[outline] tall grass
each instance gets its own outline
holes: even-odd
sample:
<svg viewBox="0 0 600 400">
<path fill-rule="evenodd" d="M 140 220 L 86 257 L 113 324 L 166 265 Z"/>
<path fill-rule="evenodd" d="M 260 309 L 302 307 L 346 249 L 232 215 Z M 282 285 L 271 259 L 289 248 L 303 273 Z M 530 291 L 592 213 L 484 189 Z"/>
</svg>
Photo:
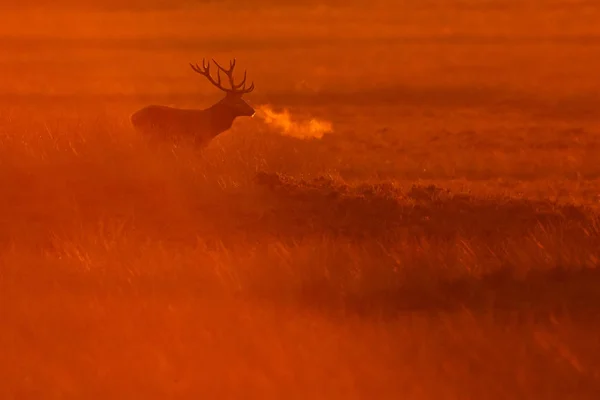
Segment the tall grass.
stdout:
<svg viewBox="0 0 600 400">
<path fill-rule="evenodd" d="M 8 49 L 0 64 L 0 287 L 0 398 L 372 398 L 446 399 L 483 398 L 597 398 L 599 383 L 597 327 L 600 244 L 598 213 L 598 129 L 594 51 L 595 10 L 576 11 L 564 5 L 520 10 L 462 2 L 454 8 L 416 6 L 404 1 L 402 12 L 331 7 L 238 9 L 228 14 L 223 3 L 202 5 L 194 10 L 149 12 L 12 11 L 2 15 L 1 40 Z M 220 58 L 238 57 L 261 86 L 251 103 L 290 108 L 292 117 L 331 120 L 333 131 L 311 141 L 283 136 L 260 120 L 240 121 L 203 151 L 179 145 L 153 147 L 132 131 L 127 116 L 140 104 L 121 104 L 124 98 L 197 107 L 203 85 L 191 89 L 186 63 L 204 55 Z M 557 46 L 543 45 L 559 33 Z M 568 16 L 579 24 L 562 24 Z"/>
<path fill-rule="evenodd" d="M 509 190 L 477 191 L 444 188 L 448 181 L 419 182 L 344 179 L 314 154 L 322 144 L 278 136 L 272 130 L 243 126 L 223 136 L 203 152 L 183 146 L 152 147 L 131 130 L 126 119 L 100 118 L 94 119 L 67 119 L 55 125 L 15 118 L 2 139 L 0 179 L 3 187 L 1 243 L 63 260 L 82 276 L 99 273 L 115 277 L 149 273 L 152 267 L 122 256 L 129 253 L 138 257 L 181 257 L 202 260 L 197 268 L 175 265 L 152 272 L 167 280 L 198 273 L 211 286 L 249 294 L 271 292 L 300 299 L 305 288 L 337 301 L 364 296 L 397 296 L 407 288 L 430 283 L 436 292 L 439 285 L 466 279 L 479 280 L 502 272 L 523 278 L 530 272 L 548 272 L 560 269 L 575 273 L 598 265 L 598 218 L 595 209 L 581 203 L 536 196 L 511 196 Z"/>
</svg>

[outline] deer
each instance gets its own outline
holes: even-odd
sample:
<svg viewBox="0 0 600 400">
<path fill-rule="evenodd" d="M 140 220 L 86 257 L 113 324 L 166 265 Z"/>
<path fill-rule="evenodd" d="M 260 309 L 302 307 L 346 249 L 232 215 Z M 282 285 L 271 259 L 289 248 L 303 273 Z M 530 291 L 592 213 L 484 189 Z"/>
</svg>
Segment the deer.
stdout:
<svg viewBox="0 0 600 400">
<path fill-rule="evenodd" d="M 189 140 L 197 146 L 206 147 L 215 137 L 231 128 L 235 119 L 239 117 L 254 117 L 255 111 L 241 96 L 254 91 L 254 81 L 246 89 L 246 70 L 241 82 L 236 85 L 233 74 L 236 63 L 235 58 L 231 60 L 228 69 L 223 67 L 212 58 L 213 63 L 217 66 L 216 80 L 212 77 L 210 69 L 210 60 L 207 64 L 203 57 L 201 68 L 198 64 L 189 63 L 193 71 L 205 77 L 213 85 L 225 93 L 225 97 L 215 104 L 205 109 L 183 109 L 160 105 L 149 105 L 137 111 L 131 115 L 131 122 L 135 130 L 156 139 L 180 139 Z M 220 71 L 224 73 L 228 79 L 230 87 L 223 87 Z"/>
</svg>

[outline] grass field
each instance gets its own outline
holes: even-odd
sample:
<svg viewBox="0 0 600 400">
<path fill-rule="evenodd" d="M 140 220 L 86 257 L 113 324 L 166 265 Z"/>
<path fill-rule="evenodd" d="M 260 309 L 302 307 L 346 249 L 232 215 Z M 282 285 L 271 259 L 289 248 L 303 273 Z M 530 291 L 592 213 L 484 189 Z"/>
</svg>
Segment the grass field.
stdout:
<svg viewBox="0 0 600 400">
<path fill-rule="evenodd" d="M 74 8 L 65 1 L 62 9 L 6 9 L 0 19 L 0 137 L 0 397 L 4 399 L 216 398 L 595 399 L 600 392 L 600 218 L 600 100 L 598 7 L 593 3 L 496 1 L 413 2 L 334 5 L 277 6 L 267 1 L 236 9 L 231 2 L 192 3 L 163 10 L 160 1 L 125 9 L 106 2 L 108 11 Z M 257 87 L 246 99 L 261 111 L 254 119 L 241 119 L 203 151 L 183 146 L 151 147 L 131 129 L 128 118 L 137 108 L 150 103 L 205 108 L 221 96 L 188 68 L 203 57 L 236 58 Z M 316 127 L 331 126 L 330 133 L 309 131 L 311 119 Z"/>
</svg>

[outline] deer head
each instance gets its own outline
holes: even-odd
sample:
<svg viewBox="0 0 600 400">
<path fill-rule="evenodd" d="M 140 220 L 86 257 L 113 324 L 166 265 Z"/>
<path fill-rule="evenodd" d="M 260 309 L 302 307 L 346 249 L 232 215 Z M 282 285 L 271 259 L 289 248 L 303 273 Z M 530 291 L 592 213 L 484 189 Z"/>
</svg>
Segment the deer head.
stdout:
<svg viewBox="0 0 600 400">
<path fill-rule="evenodd" d="M 246 79 L 246 71 L 244 71 L 244 76 L 242 81 L 238 84 L 234 84 L 233 72 L 236 62 L 235 58 L 231 61 L 229 69 L 226 69 L 221 66 L 213 59 L 212 60 L 218 68 L 216 82 L 210 74 L 210 62 L 206 63 L 204 58 L 201 67 L 197 64 L 190 64 L 191 68 L 196 72 L 206 77 L 210 83 L 226 93 L 226 97 L 216 104 L 222 105 L 231 110 L 234 116 L 254 116 L 255 110 L 247 103 L 242 99 L 242 95 L 253 91 L 254 87 L 253 81 L 247 89 L 245 85 Z M 221 78 L 220 74 L 221 70 L 227 76 L 231 88 L 225 88 L 221 83 Z"/>
</svg>

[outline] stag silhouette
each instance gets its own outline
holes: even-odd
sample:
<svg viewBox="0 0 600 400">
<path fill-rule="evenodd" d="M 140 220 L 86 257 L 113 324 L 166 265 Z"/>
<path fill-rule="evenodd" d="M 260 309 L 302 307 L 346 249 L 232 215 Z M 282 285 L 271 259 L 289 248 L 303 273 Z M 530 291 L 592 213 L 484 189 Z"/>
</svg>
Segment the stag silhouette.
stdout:
<svg viewBox="0 0 600 400">
<path fill-rule="evenodd" d="M 202 110 L 192 109 L 181 109 L 158 105 L 150 105 L 139 110 L 131 115 L 131 123 L 137 131 L 158 139 L 173 139 L 178 138 L 186 140 L 191 140 L 197 145 L 203 147 L 218 135 L 230 129 L 234 121 L 238 117 L 246 116 L 250 117 L 255 114 L 255 110 L 241 98 L 244 94 L 252 92 L 254 88 L 254 82 L 246 89 L 246 70 L 242 82 L 235 84 L 233 76 L 236 60 L 231 60 L 229 69 L 225 69 L 213 59 L 212 60 L 217 67 L 217 80 L 213 79 L 210 72 L 210 60 L 207 64 L 203 58 L 201 67 L 197 64 L 190 64 L 191 68 L 208 79 L 210 83 L 226 93 L 224 98 L 210 107 Z M 221 71 L 227 76 L 231 88 L 225 88 L 221 83 Z"/>
</svg>

